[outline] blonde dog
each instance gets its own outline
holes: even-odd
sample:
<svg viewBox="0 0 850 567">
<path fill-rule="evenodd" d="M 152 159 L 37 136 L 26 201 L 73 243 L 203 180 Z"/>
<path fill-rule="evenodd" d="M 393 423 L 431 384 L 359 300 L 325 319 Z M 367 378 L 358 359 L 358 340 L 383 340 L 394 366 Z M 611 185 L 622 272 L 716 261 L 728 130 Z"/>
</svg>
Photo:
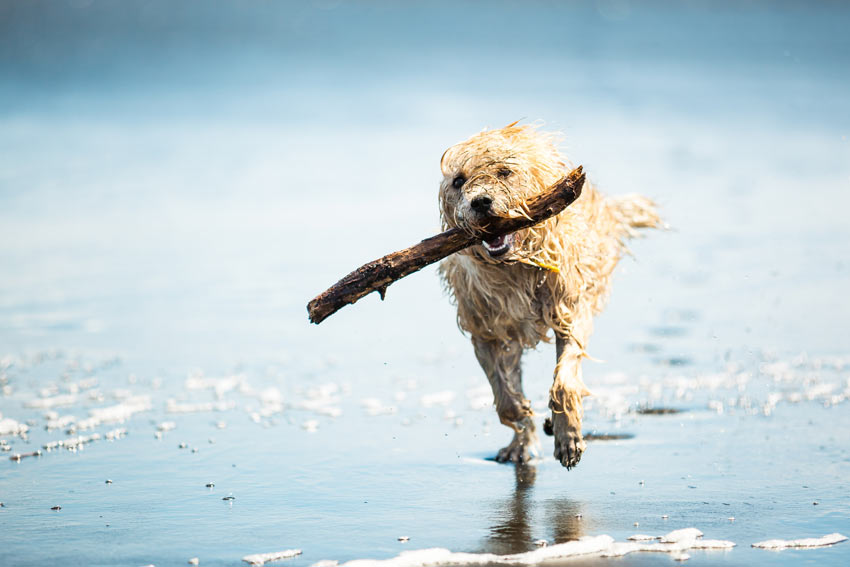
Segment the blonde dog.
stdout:
<svg viewBox="0 0 850 567">
<path fill-rule="evenodd" d="M 586 181 L 580 198 L 558 215 L 528 229 L 478 244 L 449 257 L 440 264 L 440 274 L 457 307 L 458 326 L 471 336 L 475 354 L 492 387 L 496 409 L 501 422 L 515 431 L 513 441 L 497 453 L 496 461 L 525 463 L 535 454 L 538 443 L 529 400 L 523 395 L 520 362 L 524 350 L 555 337 L 557 359 L 549 400 L 551 415 L 544 424 L 544 432 L 555 437 L 555 457 L 568 469 L 577 465 L 586 446 L 581 435 L 583 396 L 589 395 L 582 378 L 581 363 L 592 327 L 592 317 L 604 307 L 611 286 L 611 274 L 625 250 L 624 240 L 637 234 L 635 228 L 660 226 L 660 220 L 653 202 L 642 196 L 605 197 Z M 440 212 L 444 228 L 472 229 L 485 223 L 488 217 L 522 215 L 522 202 L 553 184 L 572 168 L 557 149 L 555 137 L 531 126 L 513 124 L 498 130 L 484 131 L 448 149 L 441 158 Z"/>
</svg>

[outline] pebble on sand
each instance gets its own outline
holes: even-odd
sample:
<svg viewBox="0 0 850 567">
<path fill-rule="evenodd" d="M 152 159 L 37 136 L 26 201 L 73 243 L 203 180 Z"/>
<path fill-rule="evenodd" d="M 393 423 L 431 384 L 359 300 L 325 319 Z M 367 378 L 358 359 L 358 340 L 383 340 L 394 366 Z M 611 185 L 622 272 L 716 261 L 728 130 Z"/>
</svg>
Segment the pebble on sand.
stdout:
<svg viewBox="0 0 850 567">
<path fill-rule="evenodd" d="M 23 459 L 29 457 L 42 457 L 42 450 L 37 450 L 32 452 L 20 454 L 20 453 L 10 456 L 10 460 L 14 461 L 19 462 Z"/>
<path fill-rule="evenodd" d="M 408 536 L 400 536 L 397 538 L 399 542 L 408 542 L 410 539 L 410 537 Z"/>
<path fill-rule="evenodd" d="M 105 482 L 105 484 L 111 484 L 114 482 L 110 479 L 106 479 Z"/>
<path fill-rule="evenodd" d="M 61 506 L 57 505 L 52 507 L 51 506 L 51 510 L 58 511 L 62 509 Z"/>
<path fill-rule="evenodd" d="M 188 560 L 188 564 L 193 565 L 199 565 L 199 558 L 197 557 L 193 557 Z"/>
<path fill-rule="evenodd" d="M 548 541 L 544 539 L 538 539 L 533 542 L 536 546 L 540 547 L 544 547 L 548 545 Z"/>
</svg>

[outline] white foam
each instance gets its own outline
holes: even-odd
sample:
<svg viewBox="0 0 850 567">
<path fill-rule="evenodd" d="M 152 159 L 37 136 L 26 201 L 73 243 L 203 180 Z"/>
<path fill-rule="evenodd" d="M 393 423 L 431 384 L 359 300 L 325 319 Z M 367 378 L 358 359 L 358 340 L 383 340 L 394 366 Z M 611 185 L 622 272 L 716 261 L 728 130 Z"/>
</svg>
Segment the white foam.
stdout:
<svg viewBox="0 0 850 567">
<path fill-rule="evenodd" d="M 103 408 L 97 408 L 90 410 L 90 415 L 95 418 L 99 419 L 103 422 L 113 422 L 124 421 L 136 413 L 151 409 L 151 401 L 149 396 L 145 395 L 128 397 L 121 403 Z"/>
<path fill-rule="evenodd" d="M 340 390 L 340 386 L 335 383 L 326 383 L 314 388 L 308 389 L 306 393 L 308 398 L 315 399 L 321 399 L 328 400 L 334 397 Z"/>
<path fill-rule="evenodd" d="M 89 411 L 90 417 L 76 422 L 75 430 L 82 431 L 94 428 L 104 423 L 124 422 L 136 413 L 151 410 L 151 402 L 149 396 L 143 395 L 130 397 L 118 404 L 101 408 L 96 408 Z"/>
<path fill-rule="evenodd" d="M 120 401 L 125 400 L 133 396 L 133 392 L 129 389 L 119 388 L 121 389 L 116 389 L 112 391 L 112 398 Z"/>
<path fill-rule="evenodd" d="M 364 398 L 360 402 L 366 413 L 371 416 L 386 415 L 391 415 L 396 413 L 397 411 L 396 407 L 384 405 L 382 401 L 377 398 Z"/>
<path fill-rule="evenodd" d="M 58 415 L 52 415 L 48 419 L 46 424 L 46 428 L 48 431 L 52 431 L 56 429 L 61 429 L 66 428 L 70 426 L 76 422 L 76 417 L 72 415 L 59 416 Z"/>
<path fill-rule="evenodd" d="M 332 417 L 336 417 L 342 413 L 337 406 L 340 401 L 339 396 L 328 396 L 326 397 L 313 398 L 294 402 L 289 406 L 294 409 L 310 411 L 324 415 L 329 415 Z"/>
<path fill-rule="evenodd" d="M 283 402 L 283 396 L 279 389 L 275 387 L 268 387 L 261 391 L 259 396 L 260 401 L 264 404 L 275 405 L 281 405 Z"/>
<path fill-rule="evenodd" d="M 241 560 L 252 565 L 262 565 L 265 563 L 295 557 L 303 552 L 299 549 L 290 549 L 282 551 L 267 553 L 246 555 Z"/>
<path fill-rule="evenodd" d="M 355 560 L 342 564 L 342 567 L 435 567 L 451 565 L 463 566 L 470 565 L 504 564 L 509 565 L 536 565 L 544 562 L 582 556 L 616 557 L 635 552 L 668 552 L 675 560 L 684 561 L 690 557 L 684 551 L 692 549 L 729 549 L 735 546 L 734 542 L 719 540 L 702 540 L 702 533 L 693 527 L 671 532 L 662 537 L 650 536 L 637 536 L 643 538 L 660 539 L 664 541 L 650 543 L 634 541 L 626 542 L 617 542 L 609 535 L 587 536 L 578 540 L 544 547 L 531 551 L 517 554 L 503 555 L 484 553 L 458 553 L 442 548 L 435 548 L 406 551 L 393 558 L 382 560 Z"/>
<path fill-rule="evenodd" d="M 249 388 L 245 374 L 240 374 L 219 378 L 205 377 L 201 374 L 196 374 L 187 377 L 184 385 L 187 390 L 202 390 L 209 389 L 214 391 L 217 399 L 223 399 L 224 394 L 238 388 L 243 391 Z"/>
<path fill-rule="evenodd" d="M 166 403 L 166 411 L 170 413 L 193 413 L 219 411 L 225 411 L 232 410 L 236 406 L 235 402 L 231 401 L 206 402 L 192 403 L 179 403 L 173 399 L 168 399 Z"/>
<path fill-rule="evenodd" d="M 466 396 L 469 404 L 469 408 L 475 410 L 481 410 L 493 408 L 494 403 L 494 399 L 491 388 L 487 385 L 485 385 L 467 389 Z"/>
<path fill-rule="evenodd" d="M 316 409 L 315 412 L 317 414 L 333 418 L 341 417 L 342 411 L 339 407 L 331 406 L 321 407 Z"/>
<path fill-rule="evenodd" d="M 84 445 L 99 440 L 103 437 L 98 433 L 94 433 L 88 436 L 83 435 L 72 437 L 65 439 L 49 442 L 42 445 L 43 449 L 47 451 L 51 451 L 56 449 L 63 448 L 73 451 L 81 450 Z"/>
<path fill-rule="evenodd" d="M 659 537 L 650 535 L 642 534 L 636 534 L 626 538 L 631 541 L 650 541 L 654 540 L 659 539 Z"/>
<path fill-rule="evenodd" d="M 507 564 L 533 565 L 545 561 L 598 553 L 609 547 L 614 540 L 609 536 L 585 537 L 575 541 L 544 547 L 520 554 L 506 555 L 452 552 L 443 548 L 434 548 L 406 551 L 393 558 L 384 560 L 355 560 L 342 564 L 342 567 L 433 567 L 445 565 L 470 565 Z"/>
<path fill-rule="evenodd" d="M 74 386 L 77 391 L 83 390 L 87 390 L 96 387 L 98 384 L 98 380 L 94 377 L 89 377 L 91 378 L 82 379 L 77 382 Z"/>
<path fill-rule="evenodd" d="M 455 392 L 450 390 L 446 390 L 429 394 L 423 395 L 420 400 L 422 405 L 427 408 L 437 405 L 445 406 L 452 402 L 456 396 Z"/>
<path fill-rule="evenodd" d="M 672 531 L 660 538 L 662 543 L 679 543 L 690 540 L 694 540 L 703 536 L 703 533 L 699 530 L 695 528 L 686 528 Z"/>
<path fill-rule="evenodd" d="M 819 538 L 805 538 L 790 540 L 773 539 L 755 543 L 751 547 L 766 549 L 779 550 L 790 548 L 813 548 L 833 545 L 847 540 L 847 537 L 839 533 L 832 533 Z"/>
<path fill-rule="evenodd" d="M 127 434 L 127 428 L 117 428 L 107 432 L 104 437 L 106 439 L 111 441 L 125 437 Z"/>
<path fill-rule="evenodd" d="M 0 435 L 16 435 L 25 434 L 29 429 L 27 425 L 10 418 L 0 419 Z"/>
<path fill-rule="evenodd" d="M 43 409 L 49 409 L 54 407 L 58 407 L 74 405 L 77 401 L 77 396 L 73 394 L 63 394 L 58 396 L 39 398 L 25 402 L 24 406 L 28 408 Z"/>
</svg>

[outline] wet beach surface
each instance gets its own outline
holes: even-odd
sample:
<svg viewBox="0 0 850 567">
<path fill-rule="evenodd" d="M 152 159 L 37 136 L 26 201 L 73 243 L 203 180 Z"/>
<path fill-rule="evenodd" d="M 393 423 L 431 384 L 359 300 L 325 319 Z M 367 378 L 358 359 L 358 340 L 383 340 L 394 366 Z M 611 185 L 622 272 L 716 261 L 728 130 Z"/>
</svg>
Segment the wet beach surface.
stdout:
<svg viewBox="0 0 850 567">
<path fill-rule="evenodd" d="M 30 426 L 26 438 L 9 437 L 7 456 L 39 450 L 42 454 L 4 462 L 4 539 L 15 552 L 14 564 L 36 564 L 58 559 L 75 564 L 167 564 L 197 556 L 206 564 L 234 564 L 245 554 L 295 547 L 304 549 L 299 565 L 322 559 L 386 558 L 408 548 L 436 547 L 503 554 L 533 550 L 536 539 L 556 543 L 604 533 L 622 541 L 634 534 L 658 535 L 693 525 L 713 539 L 731 540 L 739 546 L 728 552 L 691 551 L 692 561 L 736 563 L 798 561 L 813 555 L 822 562 L 846 557 L 842 548 L 772 552 L 750 549 L 749 544 L 775 537 L 790 539 L 847 531 L 848 416 L 846 411 L 848 359 L 762 362 L 748 369 L 732 365 L 714 375 L 669 374 L 666 378 L 632 382 L 616 372 L 595 379 L 596 397 L 588 401 L 586 430 L 615 440 L 592 440 L 579 467 L 568 473 L 548 456 L 533 466 L 516 468 L 486 460 L 508 437 L 494 418 L 485 390 L 472 374 L 463 386 L 439 378 L 443 364 L 425 363 L 416 378 L 404 377 L 377 361 L 375 374 L 361 384 L 338 364 L 293 372 L 296 363 L 250 368 L 219 378 L 152 372 L 149 378 L 127 374 L 125 364 L 112 360 L 87 362 L 52 352 L 40 360 L 15 360 L 4 372 L 13 391 L 4 398 L 4 409 L 60 400 L 53 410 L 17 409 L 15 415 Z M 141 409 L 126 421 L 106 422 L 85 431 L 68 424 L 48 432 L 49 423 L 74 414 L 79 424 L 96 408 L 121 405 Z M 62 376 L 48 398 L 25 390 L 35 376 Z M 54 541 L 57 529 L 74 551 L 32 545 L 33 541 Z M 101 439 L 49 450 L 51 440 L 78 441 L 99 431 Z M 647 416 L 634 406 L 680 408 L 677 414 Z M 616 559 L 630 564 L 661 559 L 654 554 Z M 300 375 L 322 377 L 305 390 Z M 545 408 L 545 398 L 536 394 L 535 408 Z"/>
<path fill-rule="evenodd" d="M 318 4 L 308 8 L 184 12 L 153 2 L 123 18 L 102 4 L 69 4 L 45 21 L 36 8 L 6 12 L 0 115 L 0 536 L 4 565 L 182 565 L 195 556 L 202 565 L 237 565 L 249 554 L 300 548 L 304 553 L 280 563 L 304 567 L 321 560 L 386 559 L 408 550 L 439 547 L 461 552 L 513 554 L 588 536 L 660 535 L 694 526 L 709 539 L 735 542 L 731 550 L 688 550 L 690 565 L 845 565 L 850 545 L 778 551 L 751 548 L 755 542 L 850 533 L 850 350 L 847 343 L 850 278 L 850 133 L 847 23 L 850 17 L 841 5 L 652 8 L 605 2 L 567 7 L 494 6 L 481 26 L 513 21 L 515 45 L 478 32 L 449 33 L 437 9 Z M 553 461 L 551 438 L 542 437 L 541 460 L 521 469 L 489 460 L 511 437 L 492 409 L 492 396 L 432 267 L 392 285 L 384 302 L 371 296 L 314 327 L 306 321 L 306 302 L 352 268 L 437 232 L 438 162 L 443 149 L 485 126 L 497 127 L 525 116 L 565 133 L 564 151 L 608 194 L 639 192 L 657 199 L 671 228 L 634 241 L 616 276 L 611 303 L 598 320 L 583 373 L 594 396 L 586 400 L 587 452 L 569 473 Z M 554 360 L 552 344 L 525 355 L 525 390 L 542 422 Z M 618 558 L 576 557 L 570 565 L 676 563 L 669 553 L 636 552 Z M 497 60 L 502 70 L 498 87 L 478 73 Z M 452 21 L 484 17 L 472 6 L 458 5 Z M 585 23 L 568 38 L 558 34 L 564 21 Z"/>
</svg>

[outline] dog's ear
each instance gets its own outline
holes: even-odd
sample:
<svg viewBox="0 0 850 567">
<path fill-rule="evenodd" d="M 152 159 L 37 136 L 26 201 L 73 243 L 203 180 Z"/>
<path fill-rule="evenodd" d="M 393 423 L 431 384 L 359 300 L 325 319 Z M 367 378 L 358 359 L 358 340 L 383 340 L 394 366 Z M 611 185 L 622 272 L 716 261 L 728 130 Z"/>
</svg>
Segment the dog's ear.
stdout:
<svg viewBox="0 0 850 567">
<path fill-rule="evenodd" d="M 443 169 L 445 157 L 448 152 L 450 148 L 448 149 L 446 149 L 442 155 L 440 161 L 440 167 L 442 173 Z"/>
</svg>

